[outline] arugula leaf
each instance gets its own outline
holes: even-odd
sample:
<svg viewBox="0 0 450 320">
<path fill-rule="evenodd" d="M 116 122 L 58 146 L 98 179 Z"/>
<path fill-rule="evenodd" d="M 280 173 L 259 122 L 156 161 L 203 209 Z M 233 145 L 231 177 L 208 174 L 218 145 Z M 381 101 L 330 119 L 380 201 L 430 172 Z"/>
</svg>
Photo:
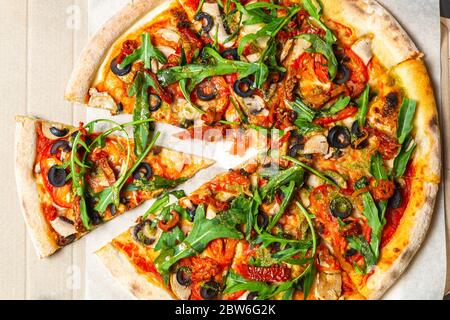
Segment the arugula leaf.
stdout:
<svg viewBox="0 0 450 320">
<path fill-rule="evenodd" d="M 371 237 L 370 246 L 374 255 L 377 261 L 379 254 L 379 247 L 381 240 L 381 235 L 383 227 L 382 219 L 380 218 L 379 211 L 371 194 L 368 191 L 361 194 L 364 209 L 363 212 L 364 216 L 367 218 L 368 224 L 371 228 L 372 232 L 371 233 Z"/>
<path fill-rule="evenodd" d="M 310 108 L 299 98 L 298 97 L 294 103 L 292 103 L 286 100 L 286 103 L 296 112 L 298 117 L 297 120 L 301 119 L 307 122 L 312 122 L 316 116 L 316 111 L 315 111 Z"/>
<path fill-rule="evenodd" d="M 309 241 L 292 239 L 288 239 L 270 234 L 270 233 L 265 232 L 259 235 L 258 235 L 254 241 L 255 244 L 260 244 L 264 247 L 266 248 L 272 244 L 274 243 L 278 243 L 284 246 L 288 244 L 295 247 L 305 249 L 305 250 L 310 248 L 312 243 Z"/>
<path fill-rule="evenodd" d="M 302 0 L 302 3 L 305 9 L 308 13 L 321 28 L 326 31 L 326 39 L 327 43 L 332 44 L 336 42 L 337 40 L 332 31 L 323 23 L 321 19 L 323 8 L 322 4 L 321 4 L 320 0 L 316 0 L 318 7 L 315 6 L 312 0 Z"/>
<path fill-rule="evenodd" d="M 276 225 L 283 214 L 293 195 L 296 182 L 294 181 L 290 181 L 288 185 L 280 188 L 284 195 L 284 197 L 282 202 L 279 208 L 277 213 L 272 217 L 271 216 L 270 221 L 267 227 L 267 230 L 270 230 Z"/>
<path fill-rule="evenodd" d="M 416 109 L 417 103 L 415 100 L 411 100 L 405 98 L 400 108 L 398 119 L 397 135 L 399 144 L 403 144 L 411 132 L 413 127 L 412 123 Z"/>
<path fill-rule="evenodd" d="M 383 160 L 380 153 L 376 152 L 371 158 L 370 166 L 371 170 L 371 174 L 375 177 L 376 180 L 386 180 L 388 179 L 388 175 L 386 170 L 384 166 Z"/>
<path fill-rule="evenodd" d="M 398 155 L 397 156 L 394 161 L 393 168 L 393 173 L 394 177 L 399 178 L 403 176 L 406 170 L 407 165 L 416 147 L 416 144 L 414 140 L 410 137 L 408 137 L 403 144 Z"/>
<path fill-rule="evenodd" d="M 167 60 L 164 54 L 158 49 L 152 45 L 151 39 L 149 33 L 145 33 L 141 35 L 142 45 L 138 48 L 131 54 L 125 57 L 121 63 L 119 67 L 123 69 L 124 68 L 138 60 L 144 61 L 144 68 L 149 69 L 151 68 L 151 59 L 154 58 L 162 64 L 166 64 Z"/>
<path fill-rule="evenodd" d="M 362 273 L 367 273 L 368 269 L 376 265 L 378 259 L 373 252 L 371 247 L 367 241 L 363 236 L 355 237 L 357 236 L 351 236 L 353 237 L 348 237 L 347 239 L 349 243 L 350 247 L 360 252 L 364 259 L 366 266 L 366 270 Z"/>
<path fill-rule="evenodd" d="M 294 167 L 289 168 L 278 173 L 271 178 L 266 185 L 263 186 L 260 190 L 261 199 L 265 199 L 268 196 L 273 196 L 276 190 L 284 185 L 293 181 L 298 185 L 303 183 L 303 179 L 304 171 L 301 167 L 297 166 L 292 166 Z"/>
<path fill-rule="evenodd" d="M 312 52 L 316 52 L 321 54 L 326 57 L 328 63 L 328 67 L 329 77 L 331 81 L 334 79 L 337 73 L 338 66 L 338 62 L 334 53 L 332 45 L 328 42 L 324 41 L 320 36 L 313 34 L 302 34 L 294 38 L 300 38 L 305 40 L 311 43 L 311 47 L 305 51 Z"/>
<path fill-rule="evenodd" d="M 187 83 L 188 79 L 183 79 L 179 81 L 179 85 L 183 95 L 185 99 L 190 105 L 193 108 L 198 112 L 205 115 L 205 111 L 200 108 L 200 107 L 196 105 L 191 101 L 190 92 L 188 92 L 187 87 Z M 180 62 L 180 66 L 183 66 L 187 64 L 184 48 L 182 46 L 181 51 Z"/>
<path fill-rule="evenodd" d="M 340 187 L 336 182 L 317 170 L 302 162 L 294 158 L 287 156 L 283 156 L 282 158 L 284 159 L 292 162 L 298 166 L 299 166 L 307 170 L 318 177 L 330 184 L 338 188 L 340 188 Z"/>
<path fill-rule="evenodd" d="M 246 239 L 249 240 L 251 236 L 251 232 L 254 225 L 256 221 L 256 217 L 259 211 L 259 206 L 261 205 L 262 201 L 257 188 L 255 188 L 249 209 L 247 211 L 247 217 L 245 233 L 246 235 Z"/>
<path fill-rule="evenodd" d="M 139 179 L 135 180 L 132 184 L 127 185 L 125 189 L 127 191 L 134 191 L 138 190 L 147 191 L 152 191 L 160 189 L 168 189 L 173 188 L 182 183 L 186 182 L 189 178 L 181 178 L 173 180 L 170 180 L 157 175 L 155 175 L 152 180 Z"/>
<path fill-rule="evenodd" d="M 341 95 L 331 107 L 325 110 L 323 110 L 320 112 L 320 116 L 329 116 L 334 115 L 340 111 L 346 108 L 350 102 L 351 99 L 350 96 L 347 96 Z"/>
<path fill-rule="evenodd" d="M 196 212 L 192 229 L 188 236 L 181 243 L 177 245 L 171 253 L 162 252 L 155 263 L 156 267 L 160 273 L 167 273 L 172 265 L 182 259 L 202 252 L 210 242 L 216 239 L 221 238 L 241 239 L 243 237 L 241 232 L 236 229 L 236 226 L 244 222 L 245 212 L 242 208 L 243 203 L 242 199 L 238 198 L 231 203 L 230 209 L 210 220 L 206 219 L 205 209 L 203 205 L 198 206 Z"/>
<path fill-rule="evenodd" d="M 168 192 L 164 192 L 152 205 L 142 217 L 143 220 L 147 219 L 148 216 L 157 212 L 167 205 L 169 201 L 169 194 Z"/>
<path fill-rule="evenodd" d="M 246 279 L 231 269 L 228 274 L 227 277 L 225 288 L 223 292 L 226 294 L 233 293 L 239 291 L 244 291 L 257 292 L 258 294 L 257 300 L 263 300 L 269 298 L 272 294 L 274 290 L 272 286 L 264 282 L 260 282 Z"/>
<path fill-rule="evenodd" d="M 357 117 L 359 127 L 362 128 L 365 126 L 366 118 L 368 110 L 369 102 L 369 98 L 370 88 L 368 84 L 365 89 L 358 99 L 357 98 L 356 102 L 359 108 L 358 110 Z"/>
<path fill-rule="evenodd" d="M 183 231 L 177 226 L 168 232 L 164 232 L 159 239 L 157 244 L 155 245 L 154 250 L 166 250 L 172 248 L 174 248 L 177 244 L 182 242 L 185 238 Z"/>
</svg>

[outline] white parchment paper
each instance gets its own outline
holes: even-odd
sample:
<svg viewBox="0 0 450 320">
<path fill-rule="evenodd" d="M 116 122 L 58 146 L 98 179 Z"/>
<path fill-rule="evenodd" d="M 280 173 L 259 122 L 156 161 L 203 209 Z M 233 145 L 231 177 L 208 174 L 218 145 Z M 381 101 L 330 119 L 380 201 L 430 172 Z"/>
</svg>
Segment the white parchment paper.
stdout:
<svg viewBox="0 0 450 320">
<path fill-rule="evenodd" d="M 445 229 L 443 193 L 439 192 L 431 228 L 421 249 L 399 281 L 389 290 L 383 299 L 443 299 L 446 271 Z M 425 53 L 426 62 L 436 90 L 436 96 L 440 97 L 440 43 L 439 0 L 379 0 L 397 19 L 407 31 L 421 51 Z M 97 230 L 86 236 L 86 299 L 133 299 L 134 297 L 117 283 L 98 259 L 93 252 L 107 243 L 134 223 L 137 217 L 143 214 L 153 201 L 149 201 L 140 207 L 101 226 L 101 231 Z M 244 159 L 230 156 L 224 151 L 229 149 L 225 143 L 213 144 L 207 144 L 197 143 L 188 145 L 177 139 L 173 138 L 171 134 L 180 130 L 167 125 L 158 125 L 157 129 L 165 130 L 157 144 L 178 150 L 210 158 L 216 161 L 215 165 L 198 173 L 195 177 L 179 187 L 188 193 L 194 190 L 204 182 L 242 162 Z M 90 35 L 94 34 L 108 19 L 125 5 L 129 0 L 89 0 L 89 31 Z M 89 109 L 87 113 L 87 121 L 99 118 L 110 118 L 109 114 L 101 110 Z M 130 116 L 119 116 L 114 119 L 120 122 L 130 121 Z M 250 152 L 245 158 L 252 157 Z"/>
</svg>

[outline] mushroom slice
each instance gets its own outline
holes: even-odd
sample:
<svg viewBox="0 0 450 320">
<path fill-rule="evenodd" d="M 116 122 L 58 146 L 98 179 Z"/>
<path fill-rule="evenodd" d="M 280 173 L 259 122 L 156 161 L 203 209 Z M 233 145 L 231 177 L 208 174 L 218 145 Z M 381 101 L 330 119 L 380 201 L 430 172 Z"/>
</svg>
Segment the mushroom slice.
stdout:
<svg viewBox="0 0 450 320">
<path fill-rule="evenodd" d="M 263 98 L 259 96 L 255 95 L 249 97 L 243 98 L 243 102 L 244 102 L 246 108 L 251 115 L 268 115 L 268 111 L 265 107 L 265 102 Z"/>
<path fill-rule="evenodd" d="M 77 232 L 73 222 L 70 220 L 62 216 L 57 217 L 57 218 L 50 222 L 54 230 L 60 235 L 64 237 L 67 237 Z"/>
<path fill-rule="evenodd" d="M 319 272 L 316 276 L 315 292 L 315 296 L 321 300 L 337 300 L 340 298 L 342 291 L 342 277 L 340 272 L 334 273 Z"/>
<path fill-rule="evenodd" d="M 166 46 L 164 46 L 160 45 L 162 46 L 157 46 L 157 50 L 158 48 L 166 57 L 170 57 L 169 56 L 176 53 L 176 49 L 175 51 L 173 48 Z"/>
<path fill-rule="evenodd" d="M 323 135 L 319 134 L 312 137 L 305 143 L 303 151 L 304 154 L 322 154 L 326 155 L 328 152 L 329 146 L 327 140 L 327 138 Z"/>
<path fill-rule="evenodd" d="M 180 35 L 175 31 L 171 29 L 165 28 L 161 28 L 156 31 L 156 33 L 166 40 L 171 42 L 175 42 L 178 43 L 180 39 Z"/>
<path fill-rule="evenodd" d="M 293 39 L 289 39 L 284 43 L 282 51 L 280 55 L 280 60 L 281 62 L 285 60 L 289 54 L 294 43 L 294 41 Z"/>
<path fill-rule="evenodd" d="M 106 92 L 100 92 L 96 89 L 92 87 L 89 91 L 89 94 L 90 98 L 88 104 L 89 107 L 98 108 L 109 110 L 112 114 L 116 114 L 118 111 L 118 106 L 117 104 L 111 96 Z"/>
<path fill-rule="evenodd" d="M 373 57 L 372 44 L 372 39 L 366 36 L 357 40 L 352 46 L 351 49 L 355 54 L 359 56 L 366 66 L 372 58 Z"/>
<path fill-rule="evenodd" d="M 170 282 L 171 288 L 176 297 L 181 300 L 188 300 L 190 296 L 192 291 L 189 286 L 185 286 L 180 284 L 177 279 L 177 275 L 175 271 L 170 277 Z"/>
</svg>

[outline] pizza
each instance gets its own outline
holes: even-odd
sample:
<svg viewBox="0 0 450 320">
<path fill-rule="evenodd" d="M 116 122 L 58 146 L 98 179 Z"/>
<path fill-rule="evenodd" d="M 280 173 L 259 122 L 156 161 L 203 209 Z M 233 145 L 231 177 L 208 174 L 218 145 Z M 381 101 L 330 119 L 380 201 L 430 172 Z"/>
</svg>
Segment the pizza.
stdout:
<svg viewBox="0 0 450 320">
<path fill-rule="evenodd" d="M 64 91 L 66 100 L 110 111 L 112 115 L 132 114 L 131 124 L 113 124 L 114 132 L 94 133 L 93 128 L 98 121 L 76 128 L 49 127 L 48 123 L 20 118 L 17 163 L 18 185 L 27 220 L 43 253 L 49 253 L 81 236 L 100 222 L 152 198 L 158 197 L 137 223 L 96 252 L 113 275 L 137 297 L 147 299 L 379 299 L 402 274 L 425 239 L 430 223 L 441 175 L 441 152 L 438 114 L 432 86 L 422 54 L 392 15 L 374 0 L 290 0 L 268 1 L 238 0 L 180 0 L 162 1 L 134 0 L 107 22 L 87 44 Z M 154 121 L 180 127 L 179 139 L 232 140 L 232 154 L 243 155 L 252 147 L 258 150 L 256 157 L 212 179 L 189 195 L 168 190 L 208 165 L 210 161 L 153 146 L 157 135 L 151 125 Z M 56 133 L 57 139 L 49 139 L 47 131 Z M 188 165 L 179 158 L 190 158 Z M 134 133 L 131 139 L 125 127 Z"/>
<path fill-rule="evenodd" d="M 198 171 L 211 165 L 212 161 L 160 147 L 154 146 L 158 133 L 138 158 L 132 151 L 135 143 L 128 136 L 125 129 L 129 124 L 119 125 L 112 121 L 100 120 L 76 127 L 29 117 L 17 116 L 16 121 L 16 177 L 18 193 L 27 226 L 39 256 L 48 257 L 61 248 L 80 238 L 100 224 L 142 204 L 146 200 L 151 199 L 171 190 L 191 177 Z M 94 131 L 94 124 L 106 123 L 113 126 L 104 132 Z"/>
</svg>

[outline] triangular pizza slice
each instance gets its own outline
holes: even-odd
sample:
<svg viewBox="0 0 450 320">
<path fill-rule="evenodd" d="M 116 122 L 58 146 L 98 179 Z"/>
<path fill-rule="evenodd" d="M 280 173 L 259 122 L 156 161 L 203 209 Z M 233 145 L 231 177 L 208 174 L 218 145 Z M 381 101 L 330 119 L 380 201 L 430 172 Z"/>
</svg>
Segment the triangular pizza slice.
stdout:
<svg viewBox="0 0 450 320">
<path fill-rule="evenodd" d="M 122 125 L 106 120 L 98 120 L 77 128 L 71 126 L 19 115 L 16 119 L 16 146 L 15 167 L 18 192 L 24 215 L 30 234 L 39 256 L 44 257 L 49 256 L 59 249 L 78 239 L 102 222 L 107 221 L 184 182 L 200 170 L 211 165 L 212 161 L 153 145 L 158 134 L 137 157 L 134 152 L 134 143 L 126 132 L 127 125 Z M 95 123 L 107 123 L 112 128 L 102 132 L 94 131 Z"/>
</svg>

